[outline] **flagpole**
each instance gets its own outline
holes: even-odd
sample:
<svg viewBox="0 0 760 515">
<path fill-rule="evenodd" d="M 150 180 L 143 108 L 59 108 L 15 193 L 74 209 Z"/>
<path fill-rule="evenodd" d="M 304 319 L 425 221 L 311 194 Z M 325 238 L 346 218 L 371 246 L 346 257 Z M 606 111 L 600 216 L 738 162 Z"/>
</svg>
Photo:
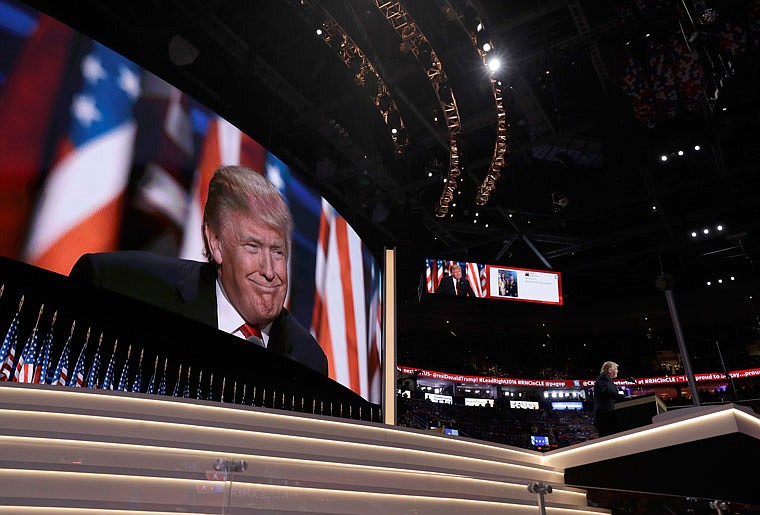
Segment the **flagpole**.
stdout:
<svg viewBox="0 0 760 515">
<path fill-rule="evenodd" d="M 129 361 L 131 354 L 131 343 L 128 347 L 125 363 L 116 388 L 120 391 L 127 391 L 128 375 Z"/>
<path fill-rule="evenodd" d="M 180 363 L 179 366 L 178 373 L 173 392 L 173 397 L 178 397 L 179 395 L 179 389 L 181 381 L 182 373 L 182 363 Z"/>
<path fill-rule="evenodd" d="M 41 350 L 41 363 L 35 364 L 35 368 L 32 374 L 32 383 L 43 384 L 46 383 L 50 361 L 50 353 L 52 342 L 54 328 L 57 317 L 57 309 L 52 316 L 51 324 Z"/>
</svg>

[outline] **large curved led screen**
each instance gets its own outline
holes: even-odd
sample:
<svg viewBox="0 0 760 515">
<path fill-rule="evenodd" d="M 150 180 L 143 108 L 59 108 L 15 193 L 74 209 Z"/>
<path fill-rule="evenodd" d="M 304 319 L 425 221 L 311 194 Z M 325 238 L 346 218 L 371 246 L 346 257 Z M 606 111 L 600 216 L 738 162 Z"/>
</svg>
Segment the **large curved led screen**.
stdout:
<svg viewBox="0 0 760 515">
<path fill-rule="evenodd" d="M 234 126 L 176 88 L 122 56 L 53 19 L 18 2 L 4 1 L 0 3 L 0 206 L 0 254 L 65 275 L 83 253 L 128 249 L 148 250 L 158 254 L 204 261 L 201 225 L 203 198 L 212 172 L 221 164 L 245 164 L 264 175 L 280 189 L 294 217 L 295 231 L 289 263 L 289 284 L 285 306 L 317 340 L 329 359 L 329 376 L 371 402 L 380 403 L 380 268 L 359 236 L 325 199 L 302 182 L 285 163 Z"/>
</svg>

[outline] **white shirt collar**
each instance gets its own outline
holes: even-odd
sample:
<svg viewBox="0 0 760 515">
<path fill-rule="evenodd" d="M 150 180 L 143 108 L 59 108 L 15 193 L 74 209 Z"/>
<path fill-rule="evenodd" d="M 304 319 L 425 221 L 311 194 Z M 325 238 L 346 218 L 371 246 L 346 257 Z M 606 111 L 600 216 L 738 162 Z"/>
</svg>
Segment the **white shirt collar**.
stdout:
<svg viewBox="0 0 760 515">
<path fill-rule="evenodd" d="M 216 284 L 217 316 L 218 324 L 218 329 L 244 339 L 246 338 L 238 329 L 246 322 L 228 299 L 219 279 L 217 277 Z M 272 324 L 272 322 L 260 328 L 262 335 L 265 348 L 268 344 L 269 334 Z"/>
</svg>

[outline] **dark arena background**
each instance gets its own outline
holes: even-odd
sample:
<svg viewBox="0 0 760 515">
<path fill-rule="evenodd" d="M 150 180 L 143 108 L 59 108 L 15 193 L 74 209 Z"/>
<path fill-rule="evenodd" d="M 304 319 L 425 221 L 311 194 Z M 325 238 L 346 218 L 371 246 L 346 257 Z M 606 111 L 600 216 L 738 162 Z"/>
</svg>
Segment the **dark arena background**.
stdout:
<svg viewBox="0 0 760 515">
<path fill-rule="evenodd" d="M 759 453 L 760 424 L 760 1 L 362 0 L 146 0 L 141 2 L 0 0 L 0 376 L 0 513 L 228 513 L 727 514 L 760 513 L 760 496 L 745 462 Z M 210 175 L 221 164 L 246 164 L 278 186 L 295 222 L 286 307 L 330 358 L 327 376 L 224 332 L 152 305 L 66 277 L 81 254 L 133 249 L 204 262 L 201 215 Z M 605 361 L 619 363 L 614 435 L 600 436 L 593 422 L 594 383 Z M 452 265 L 461 266 L 462 278 L 452 286 Z"/>
</svg>

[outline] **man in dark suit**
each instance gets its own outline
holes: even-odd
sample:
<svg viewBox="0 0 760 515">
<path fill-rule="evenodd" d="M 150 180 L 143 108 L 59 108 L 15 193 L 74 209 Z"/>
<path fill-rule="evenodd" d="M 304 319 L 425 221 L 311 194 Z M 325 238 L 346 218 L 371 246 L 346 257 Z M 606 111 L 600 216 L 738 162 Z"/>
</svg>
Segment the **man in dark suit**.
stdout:
<svg viewBox="0 0 760 515">
<path fill-rule="evenodd" d="M 286 356 L 326 375 L 328 371 L 327 357 L 316 340 L 283 306 L 288 287 L 288 259 L 291 247 L 293 224 L 291 213 L 276 187 L 260 174 L 244 166 L 224 166 L 217 169 L 209 185 L 202 226 L 207 263 L 160 256 L 140 251 L 124 251 L 83 255 L 70 271 L 70 277 L 118 292 L 207 324 L 265 347 L 269 351 Z"/>
<path fill-rule="evenodd" d="M 594 401 L 593 410 L 594 424 L 600 437 L 609 435 L 617 432 L 616 422 L 614 414 L 615 406 L 615 401 L 625 399 L 625 395 L 619 392 L 613 381 L 617 377 L 619 370 L 619 365 L 611 361 L 605 361 L 602 366 L 599 375 L 595 381 L 594 386 Z"/>
<path fill-rule="evenodd" d="M 436 291 L 442 294 L 460 296 L 465 296 L 474 297 L 474 294 L 467 280 L 463 278 L 461 266 L 455 263 L 450 269 L 451 275 L 443 277 L 440 282 Z"/>
</svg>

